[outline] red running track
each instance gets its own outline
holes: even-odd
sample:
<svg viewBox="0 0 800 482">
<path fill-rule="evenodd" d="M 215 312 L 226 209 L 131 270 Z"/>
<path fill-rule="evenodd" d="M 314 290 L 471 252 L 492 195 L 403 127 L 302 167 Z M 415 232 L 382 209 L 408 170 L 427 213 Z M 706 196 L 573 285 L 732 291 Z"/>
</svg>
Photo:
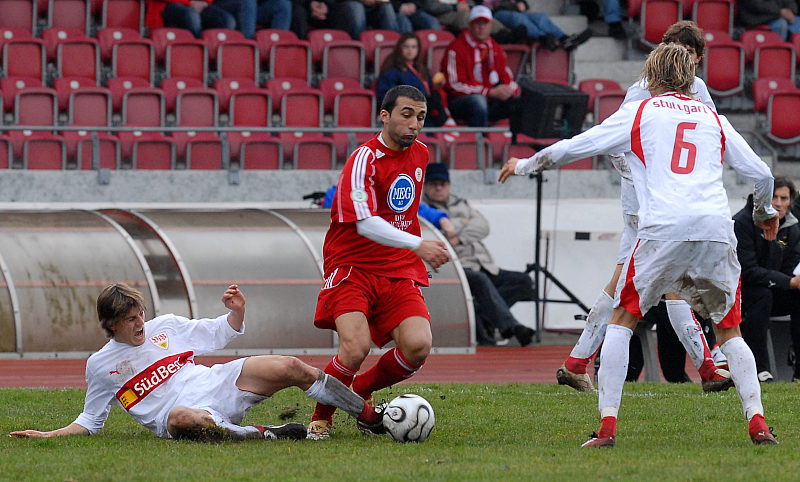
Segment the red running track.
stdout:
<svg viewBox="0 0 800 482">
<path fill-rule="evenodd" d="M 410 379 L 409 383 L 471 383 L 494 384 L 521 383 L 555 383 L 555 372 L 569 354 L 571 346 L 548 346 L 531 347 L 478 347 L 475 354 L 436 354 L 430 356 L 421 370 Z M 85 359 L 15 359 L 11 360 L 0 360 L 0 388 L 20 387 L 31 388 L 85 388 Z M 331 359 L 330 355 L 298 356 L 309 364 L 323 369 Z M 199 363 L 210 364 L 228 361 L 232 357 L 198 357 Z M 687 372 L 694 381 L 700 380 L 691 363 L 687 359 Z M 367 368 L 376 362 L 377 356 L 370 356 L 364 364 Z"/>
</svg>

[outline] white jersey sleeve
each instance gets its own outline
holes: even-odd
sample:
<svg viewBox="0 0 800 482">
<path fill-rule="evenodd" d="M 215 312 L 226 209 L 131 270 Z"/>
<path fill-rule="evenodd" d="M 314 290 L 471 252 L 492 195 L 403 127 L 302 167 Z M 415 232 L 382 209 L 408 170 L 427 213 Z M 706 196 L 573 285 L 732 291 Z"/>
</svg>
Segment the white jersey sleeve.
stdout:
<svg viewBox="0 0 800 482">
<path fill-rule="evenodd" d="M 724 115 L 719 115 L 720 122 L 726 139 L 723 161 L 728 162 L 739 174 L 754 180 L 754 207 L 753 218 L 755 222 L 760 222 L 771 218 L 778 214 L 771 204 L 773 194 L 774 180 L 769 168 L 763 161 L 752 149 L 740 134 L 733 127 Z"/>
<path fill-rule="evenodd" d="M 538 152 L 533 156 L 519 161 L 515 169 L 515 174 L 522 175 L 553 168 L 581 159 L 599 154 L 606 154 L 630 151 L 631 145 L 630 135 L 634 117 L 640 102 L 633 102 L 624 105 L 617 111 L 600 124 L 595 126 L 584 132 L 569 139 L 562 140 Z"/>
</svg>

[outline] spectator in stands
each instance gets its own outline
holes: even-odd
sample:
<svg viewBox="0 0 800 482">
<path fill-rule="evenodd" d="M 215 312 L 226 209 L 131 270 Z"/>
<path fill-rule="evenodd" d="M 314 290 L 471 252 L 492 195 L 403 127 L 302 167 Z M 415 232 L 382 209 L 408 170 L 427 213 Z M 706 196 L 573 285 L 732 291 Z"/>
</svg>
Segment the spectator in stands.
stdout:
<svg viewBox="0 0 800 482">
<path fill-rule="evenodd" d="M 443 100 L 442 85 L 433 83 L 421 58 L 420 51 L 420 40 L 416 33 L 408 32 L 401 35 L 393 50 L 384 61 L 381 68 L 381 72 L 376 85 L 376 96 L 378 105 L 381 105 L 384 96 L 388 90 L 397 85 L 410 85 L 417 88 L 426 95 L 428 110 L 425 121 L 426 125 L 437 127 L 444 125 L 450 115 Z"/>
<path fill-rule="evenodd" d="M 526 273 L 500 269 L 495 263 L 492 256 L 481 241 L 489 235 L 489 224 L 486 218 L 478 211 L 470 206 L 467 200 L 451 194 L 449 173 L 446 165 L 442 163 L 433 163 L 428 165 L 423 186 L 423 194 L 422 201 L 430 207 L 446 212 L 453 227 L 452 230 L 442 229 L 458 256 L 465 273 L 475 303 L 476 325 L 480 325 L 486 330 L 484 335 L 478 329 L 479 343 L 495 345 L 493 336 L 495 327 L 503 338 L 516 337 L 521 346 L 526 346 L 532 342 L 535 331 L 519 322 L 508 309 L 518 301 L 532 300 L 534 295 L 532 278 Z"/>
<path fill-rule="evenodd" d="M 391 30 L 402 33 L 399 26 L 394 8 L 390 0 L 339 0 L 336 13 L 338 19 L 339 27 L 347 31 L 354 40 L 358 40 L 361 33 L 366 30 L 368 26 L 375 29 Z"/>
<path fill-rule="evenodd" d="M 782 37 L 784 41 L 788 41 L 791 35 L 800 31 L 800 20 L 797 19 L 798 10 L 798 6 L 795 0 L 738 0 L 739 22 L 744 27 L 749 28 L 765 24 L 774 32 L 778 33 Z"/>
<path fill-rule="evenodd" d="M 274 29 L 289 30 L 292 23 L 292 0 L 259 0 L 257 10 L 256 23 L 264 27 Z"/>
<path fill-rule="evenodd" d="M 451 44 L 442 60 L 442 71 L 445 75 L 445 86 L 450 112 L 456 120 L 464 120 L 471 127 L 485 127 L 491 121 L 509 117 L 516 106 L 521 90 L 513 79 L 513 75 L 507 64 L 507 58 L 501 47 L 490 38 L 492 12 L 487 6 L 479 5 L 471 9 L 469 28 L 461 33 Z"/>
<path fill-rule="evenodd" d="M 202 30 L 212 28 L 239 29 L 245 37 L 250 38 L 254 37 L 257 6 L 255 0 L 216 0 L 212 3 L 201 0 L 148 0 L 146 7 L 146 24 L 149 29 L 164 27 L 170 27 L 187 29 L 197 38 L 201 37 Z"/>
<path fill-rule="evenodd" d="M 622 10 L 619 0 L 602 0 L 603 12 L 603 18 L 608 26 L 608 35 L 614 39 L 623 40 L 627 39 L 627 33 L 622 24 Z M 600 6 L 597 0 L 578 0 L 581 15 L 586 16 L 589 22 L 599 18 Z M 691 12 L 687 12 L 684 6 L 684 13 L 691 17 Z"/>
<path fill-rule="evenodd" d="M 791 202 L 797 197 L 796 187 L 788 178 L 775 177 L 772 205 L 778 212 L 780 223 L 776 241 L 766 241 L 752 222 L 753 202 L 751 194 L 744 208 L 733 217 L 735 233 L 738 241 L 737 254 L 742 271 L 741 280 L 742 336 L 754 353 L 759 381 L 770 382 L 774 376 L 770 373 L 766 337 L 771 315 L 791 315 L 791 337 L 796 350 L 800 345 L 800 260 L 800 224 L 790 209 Z M 800 380 L 800 372 L 795 361 L 793 379 Z"/>
<path fill-rule="evenodd" d="M 337 4 L 335 0 L 292 0 L 292 9 L 291 30 L 301 39 L 306 39 L 309 31 L 309 26 L 316 29 L 327 28 L 336 28 L 337 26 L 334 21 L 333 12 Z"/>
<path fill-rule="evenodd" d="M 414 30 L 422 30 L 427 29 L 440 30 L 442 27 L 436 17 L 426 12 L 423 8 L 425 0 L 392 0 L 397 16 L 397 20 L 400 32 L 410 32 Z"/>
<path fill-rule="evenodd" d="M 426 0 L 424 6 L 425 11 L 430 14 L 435 16 L 441 24 L 449 30 L 457 34 L 469 27 L 469 21 L 472 2 L 465 0 Z M 511 33 L 502 23 L 495 19 L 491 20 L 491 28 L 490 35 L 493 37 L 507 35 Z"/>
<path fill-rule="evenodd" d="M 553 51 L 560 47 L 570 51 L 588 40 L 592 34 L 591 30 L 587 29 L 578 34 L 566 35 L 558 26 L 553 23 L 547 14 L 543 13 L 530 12 L 528 4 L 525 0 L 484 0 L 483 5 L 493 9 L 494 17 L 509 29 L 514 30 L 521 27 L 525 29 L 528 40 L 540 42 L 548 48 Z"/>
</svg>

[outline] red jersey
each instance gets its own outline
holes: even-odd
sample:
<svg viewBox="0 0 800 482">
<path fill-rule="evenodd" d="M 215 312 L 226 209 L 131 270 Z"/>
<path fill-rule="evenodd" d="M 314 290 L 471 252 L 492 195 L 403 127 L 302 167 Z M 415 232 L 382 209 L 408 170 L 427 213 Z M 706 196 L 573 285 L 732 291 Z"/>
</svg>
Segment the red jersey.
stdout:
<svg viewBox="0 0 800 482">
<path fill-rule="evenodd" d="M 396 228 L 420 237 L 421 230 L 417 214 L 421 195 L 423 178 L 429 155 L 426 145 L 417 140 L 405 150 L 397 151 L 387 148 L 379 134 L 358 148 L 348 159 L 339 180 L 331 211 L 331 222 L 323 247 L 325 278 L 337 267 L 354 266 L 373 274 L 390 278 L 409 278 L 424 286 L 429 285 L 426 265 L 413 251 L 379 244 L 359 234 L 355 222 L 373 216 L 380 216 Z"/>
</svg>

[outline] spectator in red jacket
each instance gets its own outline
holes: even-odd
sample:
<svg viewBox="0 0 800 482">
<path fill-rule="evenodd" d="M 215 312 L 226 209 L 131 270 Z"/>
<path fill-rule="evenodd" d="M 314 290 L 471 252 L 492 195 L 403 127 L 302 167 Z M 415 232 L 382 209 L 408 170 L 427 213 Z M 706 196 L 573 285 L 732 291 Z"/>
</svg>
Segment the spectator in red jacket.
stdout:
<svg viewBox="0 0 800 482">
<path fill-rule="evenodd" d="M 458 120 L 463 120 L 471 127 L 486 127 L 489 122 L 509 117 L 521 92 L 520 88 L 513 79 L 513 75 L 507 64 L 507 58 L 501 47 L 490 38 L 492 12 L 487 6 L 479 5 L 472 8 L 470 15 L 470 25 L 451 44 L 442 61 L 442 71 L 445 75 L 445 86 L 450 110 L 453 117 Z"/>
</svg>

